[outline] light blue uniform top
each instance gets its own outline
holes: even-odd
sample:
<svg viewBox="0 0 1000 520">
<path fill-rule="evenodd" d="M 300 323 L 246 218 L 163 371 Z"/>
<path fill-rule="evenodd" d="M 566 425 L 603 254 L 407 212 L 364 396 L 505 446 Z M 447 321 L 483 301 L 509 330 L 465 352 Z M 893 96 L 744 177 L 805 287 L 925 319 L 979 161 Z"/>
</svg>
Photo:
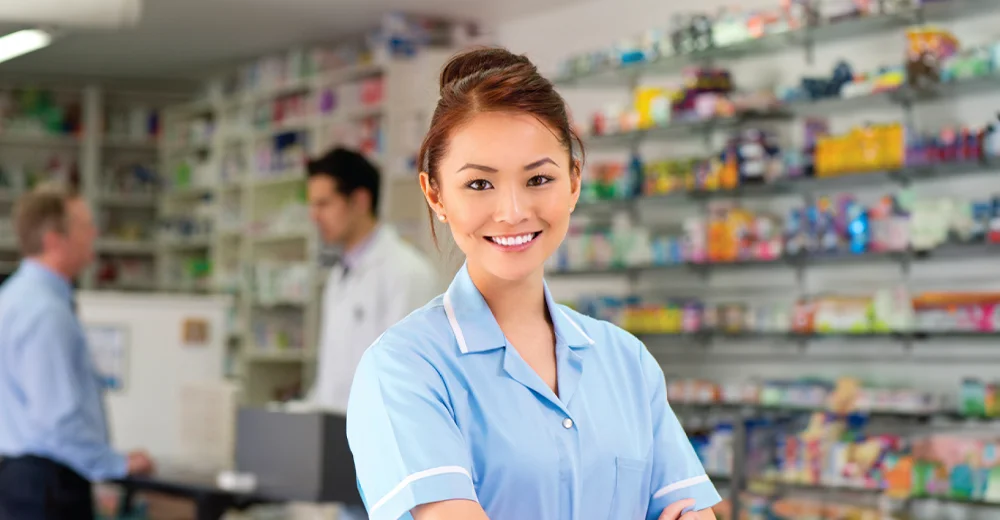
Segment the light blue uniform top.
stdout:
<svg viewBox="0 0 1000 520">
<path fill-rule="evenodd" d="M 48 458 L 69 467 L 84 477 L 94 481 L 123 477 L 126 473 L 126 459 L 110 447 L 100 382 L 92 362 L 83 331 L 72 308 L 72 288 L 68 281 L 34 261 L 25 260 L 0 289 L 0 457 L 30 455 Z"/>
<path fill-rule="evenodd" d="M 360 489 L 372 520 L 411 519 L 410 510 L 418 505 L 452 499 L 477 500 L 491 519 L 572 520 L 614 520 L 655 519 L 669 503 L 694 497 L 697 511 L 717 504 L 721 500 L 668 403 L 662 370 L 641 342 L 620 328 L 582 315 L 554 302 L 546 286 L 545 296 L 556 333 L 558 397 L 509 344 L 464 266 L 445 293 L 391 328 L 365 353 L 356 374 L 349 402 L 347 429 Z"/>
</svg>

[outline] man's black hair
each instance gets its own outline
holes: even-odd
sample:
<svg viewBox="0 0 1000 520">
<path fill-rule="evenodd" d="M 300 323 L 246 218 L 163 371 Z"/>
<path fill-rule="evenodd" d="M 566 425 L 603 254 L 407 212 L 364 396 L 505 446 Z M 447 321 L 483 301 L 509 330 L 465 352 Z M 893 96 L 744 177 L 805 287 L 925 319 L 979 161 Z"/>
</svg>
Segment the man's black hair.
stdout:
<svg viewBox="0 0 1000 520">
<path fill-rule="evenodd" d="M 371 198 L 371 214 L 377 217 L 380 191 L 380 174 L 377 168 L 360 153 L 338 146 L 322 157 L 310 160 L 307 164 L 308 177 L 327 176 L 335 181 L 336 191 L 345 196 L 349 196 L 357 190 L 362 189 L 369 191 Z"/>
</svg>

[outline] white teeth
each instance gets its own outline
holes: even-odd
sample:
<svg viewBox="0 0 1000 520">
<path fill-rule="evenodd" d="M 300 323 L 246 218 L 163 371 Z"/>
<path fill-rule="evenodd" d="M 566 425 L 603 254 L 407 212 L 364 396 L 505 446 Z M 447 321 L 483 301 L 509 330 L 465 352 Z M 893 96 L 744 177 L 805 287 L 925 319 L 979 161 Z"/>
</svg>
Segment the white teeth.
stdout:
<svg viewBox="0 0 1000 520">
<path fill-rule="evenodd" d="M 500 245 L 507 246 L 515 246 L 522 245 L 529 242 L 534 238 L 534 234 L 527 234 L 523 235 L 514 237 L 492 237 L 491 240 Z"/>
</svg>

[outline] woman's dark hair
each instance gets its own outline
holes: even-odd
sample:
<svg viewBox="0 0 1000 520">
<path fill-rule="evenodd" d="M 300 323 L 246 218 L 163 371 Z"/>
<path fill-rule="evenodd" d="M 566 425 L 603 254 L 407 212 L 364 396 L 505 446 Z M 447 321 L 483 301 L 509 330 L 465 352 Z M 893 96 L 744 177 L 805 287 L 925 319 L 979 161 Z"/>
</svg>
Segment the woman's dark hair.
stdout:
<svg viewBox="0 0 1000 520">
<path fill-rule="evenodd" d="M 539 74 L 536 66 L 526 56 L 514 54 L 504 48 L 479 48 L 463 52 L 452 57 L 442 70 L 439 81 L 440 98 L 419 152 L 418 163 L 421 169 L 429 175 L 431 182 L 437 183 L 440 163 L 445 154 L 451 133 L 479 112 L 520 112 L 532 115 L 553 130 L 567 150 L 571 165 L 575 156 L 583 160 L 583 143 L 571 126 L 564 99 L 555 90 L 551 82 Z M 433 210 L 428 207 L 434 233 Z"/>
</svg>

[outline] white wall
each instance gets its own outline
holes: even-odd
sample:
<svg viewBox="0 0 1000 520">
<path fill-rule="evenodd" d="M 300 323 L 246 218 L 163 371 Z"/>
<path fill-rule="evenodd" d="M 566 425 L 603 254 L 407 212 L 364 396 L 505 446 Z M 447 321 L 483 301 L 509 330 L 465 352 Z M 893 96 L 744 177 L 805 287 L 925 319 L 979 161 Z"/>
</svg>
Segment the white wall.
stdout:
<svg viewBox="0 0 1000 520">
<path fill-rule="evenodd" d="M 80 318 L 84 325 L 108 325 L 125 328 L 127 345 L 125 383 L 123 390 L 108 393 L 106 402 L 113 445 L 120 450 L 147 449 L 162 468 L 213 471 L 231 465 L 235 406 L 234 395 L 224 380 L 223 364 L 226 329 L 226 310 L 231 303 L 227 297 L 98 292 L 84 292 L 78 296 Z M 209 325 L 209 340 L 201 346 L 186 345 L 182 336 L 183 324 L 188 319 L 205 320 Z"/>
<path fill-rule="evenodd" d="M 729 380 L 804 375 L 836 376 L 849 373 L 882 383 L 899 383 L 954 395 L 963 376 L 973 376 L 1000 380 L 999 350 L 990 342 L 969 343 L 938 341 L 920 345 L 908 354 L 896 342 L 816 342 L 803 354 L 793 346 L 746 342 L 714 345 L 709 349 L 655 342 L 649 347 L 658 354 L 667 373 Z M 498 42 L 516 52 L 525 53 L 552 78 L 561 59 L 571 54 L 606 47 L 618 40 L 655 26 L 666 28 L 676 9 L 688 9 L 683 2 L 655 0 L 599 0 L 508 23 L 497 28 Z M 851 41 L 819 45 L 812 65 L 807 64 L 803 50 L 793 50 L 727 63 L 740 87 L 751 88 L 796 82 L 802 75 L 829 75 L 837 59 L 846 58 L 860 71 L 900 62 L 903 55 L 903 31 L 898 29 Z M 639 285 L 645 291 L 670 295 L 701 295 L 720 300 L 755 299 L 759 295 L 788 299 L 796 288 L 794 271 L 770 270 L 716 273 L 706 284 L 689 274 L 646 274 Z M 918 265 L 913 269 L 911 288 L 1000 288 L 995 258 Z M 813 294 L 825 291 L 870 291 L 874 285 L 890 286 L 890 280 L 903 278 L 898 266 L 875 263 L 863 266 L 814 269 L 808 272 L 805 292 Z M 929 130 L 950 122 L 980 125 L 992 119 L 1000 108 L 999 91 L 917 107 L 916 122 Z M 591 89 L 565 86 L 561 90 L 576 117 L 583 125 L 595 109 L 611 102 L 627 102 L 626 89 Z M 918 192 L 983 198 L 986 193 L 1000 193 L 999 177 L 986 175 L 917 185 Z M 1000 9 L 945 25 L 969 45 L 1000 39 Z M 569 298 L 582 293 L 628 293 L 628 283 L 613 277 L 601 280 L 591 279 L 550 280 L 557 297 Z M 860 122 L 901 120 L 904 114 L 899 107 L 889 106 L 846 112 L 832 119 L 833 130 L 838 132 Z M 705 149 L 698 138 L 643 145 L 642 153 L 650 158 L 675 156 Z M 647 221 L 676 221 L 677 217 L 697 210 L 693 207 L 656 208 L 642 216 Z M 704 0 L 690 7 L 707 12 L 734 2 L 723 0 Z M 791 143 L 798 143 L 797 124 L 788 123 L 776 128 Z M 749 0 L 739 3 L 747 8 L 775 6 L 779 0 Z M 891 185 L 855 192 L 873 196 L 893 192 Z M 646 78 L 647 83 L 676 84 L 677 78 Z M 786 206 L 795 200 L 764 201 L 772 207 Z M 589 153 L 591 162 L 607 156 L 603 153 Z M 918 360 L 921 355 L 935 356 L 933 362 Z"/>
</svg>

